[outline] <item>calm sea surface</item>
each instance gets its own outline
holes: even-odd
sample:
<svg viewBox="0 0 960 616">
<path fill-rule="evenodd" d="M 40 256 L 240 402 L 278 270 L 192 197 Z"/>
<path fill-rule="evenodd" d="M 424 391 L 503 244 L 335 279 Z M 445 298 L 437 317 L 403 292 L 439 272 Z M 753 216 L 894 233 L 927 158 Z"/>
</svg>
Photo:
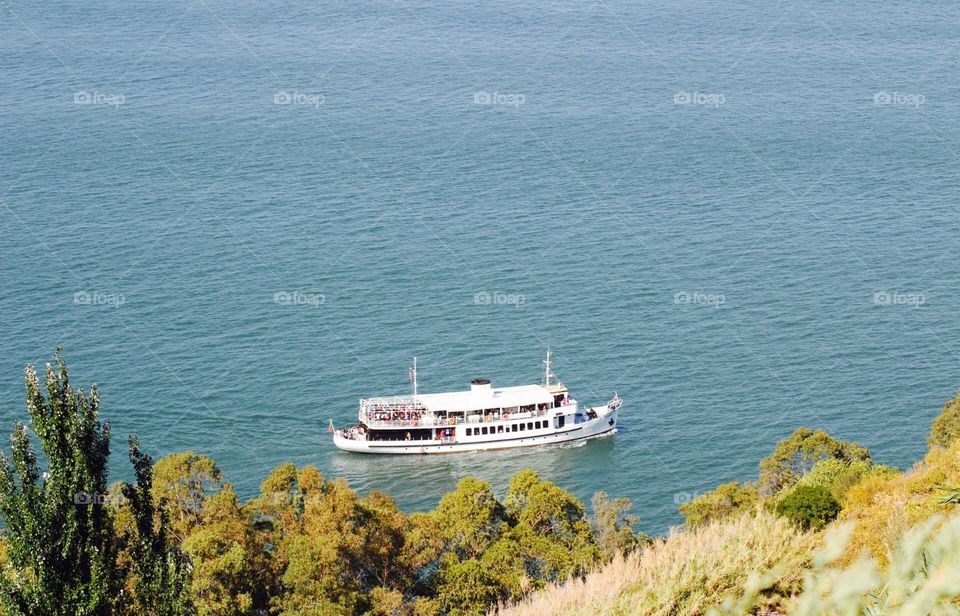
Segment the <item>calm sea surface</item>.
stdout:
<svg viewBox="0 0 960 616">
<path fill-rule="evenodd" d="M 928 424 L 960 384 L 960 86 L 960 4 L 947 0 L 871 2 L 849 0 L 442 2 L 396 0 L 310 3 L 269 1 L 0 2 L 0 422 L 24 418 L 22 370 L 62 346 L 76 384 L 99 383 L 103 416 L 114 424 L 115 480 L 127 476 L 125 438 L 135 431 L 153 456 L 194 449 L 215 458 L 244 497 L 279 463 L 313 464 L 362 491 L 385 489 L 407 510 L 427 509 L 467 474 L 489 480 L 502 492 L 510 475 L 528 466 L 586 500 L 597 490 L 631 497 L 647 533 L 678 523 L 676 504 L 724 481 L 754 479 L 758 461 L 798 425 L 818 427 L 868 446 L 878 461 L 903 467 L 924 454 Z M 537 382 L 546 345 L 554 351 L 557 373 L 583 403 L 602 403 L 616 391 L 625 401 L 618 435 L 576 447 L 421 458 L 365 457 L 335 451 L 325 426 L 354 420 L 359 396 L 408 392 L 406 367 L 418 355 L 422 392 L 463 388 L 476 376 L 504 386 Z"/>
</svg>

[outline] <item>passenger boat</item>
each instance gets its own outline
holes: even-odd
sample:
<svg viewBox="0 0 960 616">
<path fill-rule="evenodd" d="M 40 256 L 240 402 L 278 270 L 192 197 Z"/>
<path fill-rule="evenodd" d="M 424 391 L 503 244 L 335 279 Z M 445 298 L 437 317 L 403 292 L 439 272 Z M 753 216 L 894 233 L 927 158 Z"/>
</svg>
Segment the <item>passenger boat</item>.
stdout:
<svg viewBox="0 0 960 616">
<path fill-rule="evenodd" d="M 359 424 L 334 430 L 333 443 L 340 449 L 353 452 L 391 454 L 421 454 L 454 453 L 559 444 L 610 435 L 616 431 L 618 411 L 623 403 L 616 393 L 604 406 L 581 407 L 562 383 L 556 381 L 551 369 L 551 354 L 547 351 L 542 385 L 525 385 L 510 387 L 494 387 L 489 379 L 474 379 L 469 390 L 429 394 L 417 394 L 416 362 L 410 372 L 414 395 L 360 399 L 359 404 Z"/>
</svg>

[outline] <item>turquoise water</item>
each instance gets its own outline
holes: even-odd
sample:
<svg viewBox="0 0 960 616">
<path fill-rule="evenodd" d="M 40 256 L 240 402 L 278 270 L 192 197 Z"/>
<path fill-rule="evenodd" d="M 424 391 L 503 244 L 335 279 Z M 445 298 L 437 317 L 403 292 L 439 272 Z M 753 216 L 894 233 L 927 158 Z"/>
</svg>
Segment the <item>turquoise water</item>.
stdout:
<svg viewBox="0 0 960 616">
<path fill-rule="evenodd" d="M 755 477 L 757 461 L 798 425 L 820 427 L 870 447 L 878 461 L 903 467 L 922 455 L 929 422 L 960 384 L 960 316 L 957 299 L 960 5 L 952 2 L 753 1 L 749 2 L 486 2 L 117 2 L 102 3 L 2 2 L 0 26 L 0 230 L 0 421 L 23 418 L 22 369 L 62 346 L 76 382 L 101 386 L 104 415 L 115 427 L 116 479 L 122 475 L 125 434 L 135 431 L 153 456 L 192 448 L 216 458 L 244 497 L 252 495 L 269 469 L 285 461 L 314 465 L 362 490 L 385 489 L 408 510 L 429 508 L 465 474 L 489 479 L 501 491 L 510 475 L 528 466 L 587 500 L 596 489 L 631 497 L 648 533 L 677 524 L 676 504 L 721 482 Z M 363 457 L 335 451 L 326 432 L 327 421 L 351 422 L 359 396 L 408 392 L 406 366 L 417 355 L 422 392 L 456 389 L 481 376 L 503 386 L 537 382 L 546 345 L 554 351 L 557 373 L 583 403 L 601 403 L 617 391 L 625 401 L 619 435 L 575 447 L 430 458 Z"/>
</svg>

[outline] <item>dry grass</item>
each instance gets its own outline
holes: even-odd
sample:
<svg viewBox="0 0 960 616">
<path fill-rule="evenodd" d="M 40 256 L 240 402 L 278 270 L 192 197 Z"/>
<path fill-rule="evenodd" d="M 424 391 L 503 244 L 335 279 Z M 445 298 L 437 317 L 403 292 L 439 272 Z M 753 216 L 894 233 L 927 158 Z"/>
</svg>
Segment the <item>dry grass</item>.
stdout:
<svg viewBox="0 0 960 616">
<path fill-rule="evenodd" d="M 937 486 L 960 486 L 960 440 L 948 449 L 934 449 L 908 473 L 885 477 L 870 477 L 852 488 L 844 499 L 840 520 L 854 523 L 852 536 L 842 562 L 849 565 L 866 552 L 876 561 L 882 571 L 889 565 L 891 554 L 897 549 L 904 532 L 936 515 L 949 513 L 955 506 L 942 503 L 945 492 Z"/>
<path fill-rule="evenodd" d="M 812 568 L 812 553 L 821 546 L 822 535 L 801 532 L 782 519 L 761 509 L 753 513 L 684 531 L 678 529 L 641 551 L 619 558 L 585 578 L 547 587 L 518 604 L 499 608 L 498 616 L 562 616 L 702 615 L 723 606 L 717 613 L 730 614 L 786 612 L 788 607 L 797 614 L 862 613 L 864 604 L 875 614 L 960 613 L 960 578 L 954 574 L 960 552 L 960 514 L 947 525 L 945 516 L 957 512 L 957 504 L 945 503 L 943 486 L 960 489 L 960 440 L 948 449 L 934 449 L 908 473 L 868 476 L 845 494 L 840 520 L 829 528 L 844 529 L 845 539 L 826 543 L 832 566 Z M 919 612 L 911 611 L 921 604 L 931 609 Z"/>
<path fill-rule="evenodd" d="M 759 510 L 735 519 L 717 522 L 688 531 L 676 531 L 648 547 L 625 558 L 618 558 L 604 568 L 583 578 L 548 587 L 516 605 L 500 608 L 500 616 L 588 615 L 606 616 L 688 614 L 705 614 L 710 607 L 718 605 L 727 594 L 742 592 L 751 577 L 768 575 L 771 570 L 788 572 L 766 581 L 760 609 L 777 609 L 785 598 L 797 592 L 805 570 L 809 568 L 816 537 L 796 530 L 785 520 Z"/>
</svg>

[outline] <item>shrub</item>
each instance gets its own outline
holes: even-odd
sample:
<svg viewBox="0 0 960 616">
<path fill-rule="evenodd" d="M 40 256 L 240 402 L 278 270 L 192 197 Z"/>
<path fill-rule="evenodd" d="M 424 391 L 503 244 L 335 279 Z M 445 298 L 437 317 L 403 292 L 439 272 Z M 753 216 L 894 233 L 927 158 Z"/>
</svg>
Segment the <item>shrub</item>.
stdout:
<svg viewBox="0 0 960 616">
<path fill-rule="evenodd" d="M 679 511 L 685 518 L 685 524 L 689 527 L 701 526 L 754 508 L 758 502 L 759 498 L 756 486 L 752 484 L 741 484 L 737 482 L 732 482 L 722 485 L 680 506 Z"/>
<path fill-rule="evenodd" d="M 598 546 L 606 561 L 612 560 L 617 554 L 626 553 L 634 549 L 638 543 L 644 540 L 645 536 L 638 537 L 633 531 L 633 527 L 639 522 L 639 518 L 628 514 L 632 506 L 630 499 L 624 498 L 609 499 L 606 493 L 601 491 L 594 494 L 591 505 L 594 513 L 591 523 Z"/>
<path fill-rule="evenodd" d="M 836 518 L 842 508 L 828 488 L 817 485 L 799 485 L 777 505 L 777 512 L 806 530 L 823 528 L 829 522 Z"/>
<path fill-rule="evenodd" d="M 941 412 L 933 421 L 930 434 L 928 438 L 928 443 L 931 448 L 947 448 L 956 440 L 960 437 L 960 392 L 957 396 L 945 404 Z"/>
<path fill-rule="evenodd" d="M 812 430 L 808 428 L 799 428 L 787 439 L 780 441 L 772 454 L 760 462 L 759 491 L 764 496 L 774 495 L 783 489 L 791 486 L 812 469 L 821 460 L 832 458 L 847 462 L 862 461 L 869 464 L 872 460 L 869 451 L 859 444 L 836 439 L 822 430 Z"/>
<path fill-rule="evenodd" d="M 867 462 L 858 460 L 849 462 L 835 458 L 827 458 L 817 463 L 811 471 L 798 480 L 796 486 L 807 485 L 826 487 L 837 502 L 843 503 L 849 490 L 869 476 L 888 477 L 899 475 L 899 470 L 883 465 L 872 465 Z M 788 491 L 781 492 L 782 497 L 787 497 Z"/>
</svg>

